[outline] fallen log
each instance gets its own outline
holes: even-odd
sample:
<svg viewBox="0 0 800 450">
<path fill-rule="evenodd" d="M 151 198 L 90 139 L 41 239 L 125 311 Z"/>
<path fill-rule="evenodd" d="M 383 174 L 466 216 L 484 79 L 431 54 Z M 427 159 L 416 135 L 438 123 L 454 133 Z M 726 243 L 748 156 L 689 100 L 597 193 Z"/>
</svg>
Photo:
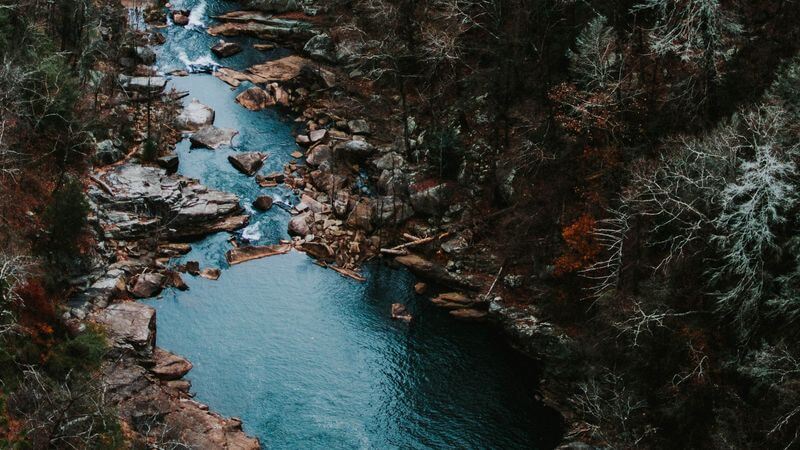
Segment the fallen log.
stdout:
<svg viewBox="0 0 800 450">
<path fill-rule="evenodd" d="M 448 236 L 451 233 L 447 232 L 438 236 L 434 236 L 423 238 L 419 238 L 409 234 L 402 234 L 406 239 L 415 238 L 413 241 L 398 245 L 394 247 L 390 248 L 382 248 L 381 251 L 382 253 L 395 255 L 406 255 L 409 253 L 401 251 L 407 248 L 424 244 L 431 242 L 437 239 L 442 239 Z"/>
</svg>

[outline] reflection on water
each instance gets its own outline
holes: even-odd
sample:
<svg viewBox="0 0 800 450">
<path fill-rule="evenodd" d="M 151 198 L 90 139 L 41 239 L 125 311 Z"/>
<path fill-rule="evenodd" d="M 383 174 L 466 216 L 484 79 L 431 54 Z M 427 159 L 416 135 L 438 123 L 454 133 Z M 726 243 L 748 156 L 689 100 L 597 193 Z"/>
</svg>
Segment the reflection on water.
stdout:
<svg viewBox="0 0 800 450">
<path fill-rule="evenodd" d="M 366 268 L 367 283 L 359 283 L 314 265 L 305 255 L 295 252 L 227 268 L 223 253 L 230 247 L 228 234 L 221 233 L 197 242 L 183 260 L 198 260 L 202 267 L 225 268 L 219 281 L 185 277 L 190 291 L 166 291 L 161 299 L 147 301 L 158 310 L 158 345 L 192 359 L 195 369 L 188 375 L 198 399 L 223 414 L 242 417 L 246 431 L 260 438 L 267 448 L 548 448 L 558 439 L 558 421 L 553 412 L 540 406 L 534 398 L 537 376 L 534 367 L 514 353 L 488 328 L 454 321 L 412 292 L 413 277 L 406 272 L 375 265 Z M 180 172 L 215 188 L 236 193 L 251 216 L 251 224 L 240 233 L 247 239 L 270 244 L 286 237 L 287 212 L 280 207 L 261 214 L 247 205 L 264 192 L 290 204 L 298 200 L 287 188 L 263 188 L 231 167 L 226 157 L 236 151 L 264 151 L 270 154 L 261 173 L 280 171 L 296 148 L 292 135 L 293 121 L 275 111 L 250 112 L 232 101 L 246 85 L 234 90 L 208 73 L 172 78 L 171 86 L 190 93 L 185 102 L 195 98 L 216 110 L 216 126 L 240 130 L 231 147 L 217 150 L 191 149 L 187 140 L 179 142 Z M 216 40 L 197 27 L 169 27 L 164 32 L 169 40 L 159 51 L 158 66 L 165 72 L 193 63 L 217 61 L 208 50 Z M 286 51 L 264 53 L 251 49 L 252 39 L 237 39 L 246 50 L 223 63 L 240 69 L 270 57 L 282 56 Z M 231 4 L 215 0 L 198 4 L 188 1 L 179 7 L 191 10 L 197 24 L 210 24 L 209 17 L 232 8 Z M 388 315 L 393 302 L 405 302 L 416 318 L 411 324 L 392 321 Z"/>
</svg>

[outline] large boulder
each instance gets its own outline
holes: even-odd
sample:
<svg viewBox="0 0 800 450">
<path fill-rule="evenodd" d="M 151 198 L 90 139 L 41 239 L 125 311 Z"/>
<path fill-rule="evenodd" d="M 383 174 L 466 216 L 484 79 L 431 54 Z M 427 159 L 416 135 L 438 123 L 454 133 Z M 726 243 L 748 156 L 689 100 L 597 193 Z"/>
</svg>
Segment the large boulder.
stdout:
<svg viewBox="0 0 800 450">
<path fill-rule="evenodd" d="M 270 210 L 273 204 L 273 198 L 267 195 L 263 195 L 258 197 L 253 203 L 253 207 L 258 210 L 263 211 Z"/>
<path fill-rule="evenodd" d="M 193 367 L 192 363 L 186 359 L 160 348 L 156 348 L 153 354 L 153 359 L 155 364 L 150 370 L 156 377 L 162 380 L 176 380 L 181 378 L 189 372 Z"/>
<path fill-rule="evenodd" d="M 336 63 L 336 49 L 333 41 L 330 36 L 324 33 L 322 33 L 312 37 L 312 38 L 308 40 L 304 47 L 304 51 L 309 54 L 311 58 L 325 62 L 332 63 Z"/>
<path fill-rule="evenodd" d="M 372 230 L 373 224 L 373 216 L 375 209 L 371 199 L 361 199 L 354 205 L 347 218 L 346 222 L 348 226 L 366 231 L 368 232 Z"/>
<path fill-rule="evenodd" d="M 274 105 L 276 104 L 275 99 L 265 90 L 259 87 L 251 87 L 236 96 L 235 101 L 249 110 L 254 111 L 258 111 Z"/>
<path fill-rule="evenodd" d="M 288 231 L 290 235 L 301 236 L 305 236 L 311 233 L 311 230 L 309 226 L 308 221 L 312 215 L 309 213 L 304 213 L 291 218 L 288 224 Z"/>
<path fill-rule="evenodd" d="M 380 191 L 388 195 L 403 195 L 407 193 L 408 189 L 408 175 L 400 169 L 387 169 L 382 171 L 377 183 L 377 186 Z"/>
<path fill-rule="evenodd" d="M 131 346 L 134 350 L 147 354 L 151 353 L 155 344 L 156 324 L 156 312 L 154 308 L 135 302 L 125 302 L 111 305 L 96 314 L 95 320 L 106 328 L 111 339 L 118 346 Z"/>
<path fill-rule="evenodd" d="M 229 42 L 221 40 L 210 49 L 217 57 L 222 58 L 232 56 L 241 52 L 242 48 L 240 44 L 233 42 Z"/>
<path fill-rule="evenodd" d="M 441 215 L 449 208 L 454 192 L 454 186 L 450 183 L 421 182 L 414 184 L 409 187 L 411 204 L 416 212 L 424 215 L 435 216 Z"/>
<path fill-rule="evenodd" d="M 409 254 L 402 256 L 395 257 L 395 261 L 405 266 L 412 272 L 418 276 L 435 282 L 444 286 L 460 289 L 477 290 L 481 285 L 460 275 L 449 272 L 442 266 L 432 261 L 415 254 Z"/>
<path fill-rule="evenodd" d="M 306 164 L 313 166 L 319 166 L 323 164 L 332 160 L 332 152 L 329 146 L 325 145 L 319 145 L 312 148 L 309 152 L 306 158 Z"/>
<path fill-rule="evenodd" d="M 365 141 L 361 140 L 350 140 L 339 143 L 335 146 L 335 150 L 343 155 L 343 156 L 355 159 L 364 159 L 372 155 L 375 149 L 372 145 Z"/>
<path fill-rule="evenodd" d="M 151 235 L 161 227 L 162 236 L 167 239 L 177 239 L 202 236 L 214 232 L 234 230 L 246 225 L 247 215 L 240 215 L 241 210 L 238 197 L 232 194 L 210 189 L 195 180 L 178 175 L 167 175 L 159 168 L 134 164 L 125 164 L 95 176 L 104 186 L 92 186 L 88 192 L 92 199 L 98 206 L 98 216 L 99 224 L 106 238 L 113 239 L 132 240 Z"/>
<path fill-rule="evenodd" d="M 160 293 L 163 288 L 166 279 L 163 274 L 151 272 L 152 273 L 145 273 L 138 275 L 130 292 L 134 297 L 141 298 L 147 298 L 152 297 Z"/>
<path fill-rule="evenodd" d="M 201 103 L 197 99 L 193 99 L 188 105 L 186 105 L 176 119 L 176 124 L 180 129 L 190 131 L 212 125 L 215 119 L 215 113 L 212 108 Z"/>
<path fill-rule="evenodd" d="M 236 153 L 238 154 L 228 156 L 228 160 L 233 166 L 235 168 L 241 172 L 249 176 L 253 176 L 263 165 L 267 155 L 260 152 L 249 152 L 247 153 Z"/>
<path fill-rule="evenodd" d="M 180 26 L 184 26 L 188 25 L 190 18 L 190 11 L 186 10 L 175 10 L 171 12 L 172 16 L 172 20 L 174 24 Z"/>
<path fill-rule="evenodd" d="M 96 163 L 100 165 L 105 165 L 112 164 L 122 159 L 126 155 L 123 151 L 115 145 L 113 141 L 109 139 L 106 139 L 96 144 L 94 158 Z"/>
<path fill-rule="evenodd" d="M 383 224 L 401 224 L 413 216 L 414 212 L 410 205 L 398 196 L 388 195 L 378 197 L 373 201 L 374 208 L 373 219 L 376 223 Z"/>
<path fill-rule="evenodd" d="M 395 152 L 389 152 L 378 158 L 372 163 L 376 168 L 380 170 L 395 169 L 404 169 L 407 165 L 405 159 L 399 154 Z"/>
<path fill-rule="evenodd" d="M 170 174 L 177 172 L 179 165 L 180 161 L 178 155 L 171 152 L 170 154 L 160 157 L 156 161 L 158 165 L 166 170 Z"/>
<path fill-rule="evenodd" d="M 120 83 L 124 90 L 140 95 L 147 96 L 153 96 L 161 94 L 166 87 L 167 79 L 163 77 L 153 76 L 138 76 L 132 77 L 124 75 L 120 75 L 119 78 Z"/>
<path fill-rule="evenodd" d="M 207 126 L 190 135 L 190 142 L 192 147 L 200 147 L 212 149 L 217 149 L 223 145 L 230 146 L 234 137 L 238 134 L 237 130 L 225 128 L 220 128 L 213 126 Z"/>
</svg>

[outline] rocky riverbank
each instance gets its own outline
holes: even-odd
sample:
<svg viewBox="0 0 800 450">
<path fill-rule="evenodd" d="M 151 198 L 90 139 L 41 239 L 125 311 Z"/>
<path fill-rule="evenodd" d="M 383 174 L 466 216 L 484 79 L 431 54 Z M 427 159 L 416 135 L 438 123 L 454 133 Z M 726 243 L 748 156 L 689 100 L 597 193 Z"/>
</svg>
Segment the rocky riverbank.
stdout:
<svg viewBox="0 0 800 450">
<path fill-rule="evenodd" d="M 345 64 L 350 58 L 347 42 L 334 42 L 323 29 L 301 19 L 287 19 L 263 13 L 243 11 L 216 17 L 221 22 L 207 31 L 220 36 L 247 35 L 265 39 L 294 49 L 301 54 L 259 64 L 242 71 L 221 67 L 213 75 L 235 88 L 245 81 L 254 84 L 235 99 L 243 107 L 254 111 L 278 106 L 293 111 L 302 127 L 295 139 L 300 149 L 282 173 L 255 175 L 266 155 L 244 154 L 230 163 L 260 186 L 286 185 L 298 195 L 300 203 L 282 205 L 293 215 L 287 229 L 293 238 L 280 246 L 254 247 L 244 243 L 227 254 L 230 265 L 299 249 L 344 276 L 360 281 L 359 265 L 368 260 L 385 256 L 433 284 L 427 290 L 433 304 L 449 310 L 454 319 L 495 322 L 506 332 L 515 347 L 544 362 L 548 381 L 574 363 L 569 337 L 555 326 L 538 320 L 536 308 L 512 301 L 514 280 L 503 273 L 502 264 L 491 262 L 482 270 L 467 268 L 464 262 L 473 251 L 467 213 L 470 190 L 456 183 L 435 178 L 409 159 L 409 151 L 422 143 L 425 131 L 416 129 L 412 119 L 403 128 L 353 112 L 352 103 L 362 102 L 361 95 L 352 91 L 353 74 Z M 181 379 L 191 368 L 191 363 L 156 347 L 155 311 L 130 299 L 156 296 L 164 287 L 186 288 L 182 275 L 218 277 L 219 273 L 192 263 L 170 269 L 168 260 L 191 249 L 183 242 L 219 231 L 231 231 L 244 227 L 248 220 L 236 196 L 204 187 L 198 181 L 172 174 L 180 163 L 174 154 L 160 155 L 156 165 L 144 165 L 111 148 L 97 161 L 106 165 L 93 173 L 89 190 L 100 251 L 107 259 L 84 283 L 85 289 L 71 301 L 65 320 L 78 332 L 87 320 L 105 326 L 115 348 L 105 368 L 106 385 L 134 439 L 153 442 L 166 436 L 203 448 L 257 448 L 259 443 L 243 434 L 238 419 L 224 419 L 190 397 L 188 382 Z M 214 110 L 194 101 L 173 120 L 176 129 L 190 132 L 192 145 L 213 149 L 230 143 L 237 131 L 214 127 Z M 120 78 L 134 102 L 146 98 L 159 104 L 167 80 L 137 65 L 132 75 Z M 565 411 L 558 389 L 551 389 L 550 401 Z M 274 207 L 271 197 L 257 200 L 259 210 Z"/>
</svg>

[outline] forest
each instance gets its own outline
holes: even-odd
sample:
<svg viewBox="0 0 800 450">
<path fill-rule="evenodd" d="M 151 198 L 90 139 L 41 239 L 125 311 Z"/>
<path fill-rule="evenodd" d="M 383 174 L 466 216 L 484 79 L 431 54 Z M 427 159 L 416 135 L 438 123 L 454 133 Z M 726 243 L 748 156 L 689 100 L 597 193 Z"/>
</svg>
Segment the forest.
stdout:
<svg viewBox="0 0 800 450">
<path fill-rule="evenodd" d="M 383 139 L 416 170 L 410 180 L 401 173 L 371 178 L 390 193 L 418 189 L 426 183 L 445 183 L 455 191 L 451 202 L 425 216 L 437 230 L 463 235 L 469 247 L 447 266 L 502 281 L 497 290 L 517 304 L 536 306 L 540 318 L 557 327 L 570 342 L 569 350 L 539 356 L 564 421 L 564 448 L 676 448 L 794 448 L 800 444 L 800 59 L 800 4 L 794 0 L 379 0 L 292 1 L 247 0 L 245 7 L 293 17 L 313 9 L 312 20 L 332 41 L 322 58 L 344 75 L 344 82 L 319 94 L 329 109 L 345 117 L 355 111 L 379 126 Z M 148 162 L 168 152 L 170 132 L 151 116 L 150 104 L 121 96 L 120 74 L 132 71 L 120 59 L 143 57 L 137 50 L 149 40 L 127 26 L 125 7 L 115 0 L 1 0 L 0 15 L 0 448 L 140 448 L 104 393 L 101 364 L 116 357 L 100 325 L 63 320 L 73 291 L 98 265 L 97 212 L 85 196 L 105 140 Z M 394 223 L 379 226 L 382 236 L 409 231 Z M 315 53 L 303 42 L 285 44 L 303 54 Z M 143 448 L 189 448 L 150 441 Z M 174 114 L 168 101 L 158 114 Z M 149 10 L 161 11 L 169 6 L 155 2 Z"/>
</svg>

